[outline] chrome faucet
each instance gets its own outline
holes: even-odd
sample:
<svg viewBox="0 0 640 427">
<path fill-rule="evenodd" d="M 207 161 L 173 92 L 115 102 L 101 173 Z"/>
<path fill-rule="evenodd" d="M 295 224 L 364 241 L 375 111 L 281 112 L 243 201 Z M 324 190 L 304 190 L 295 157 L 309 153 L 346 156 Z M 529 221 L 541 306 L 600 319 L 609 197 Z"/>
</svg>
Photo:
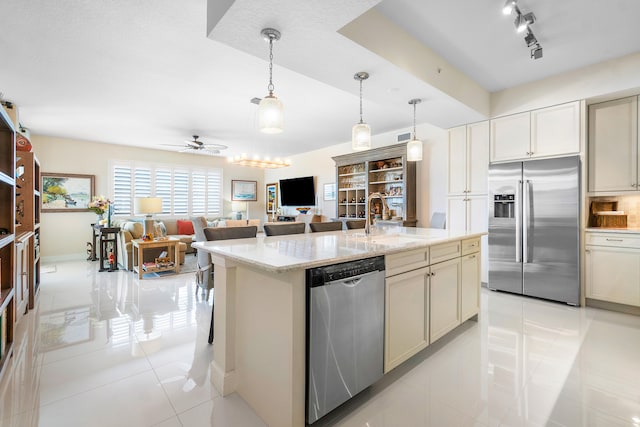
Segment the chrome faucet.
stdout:
<svg viewBox="0 0 640 427">
<path fill-rule="evenodd" d="M 366 211 L 365 234 L 370 234 L 371 219 L 371 215 L 370 206 L 371 202 L 374 198 L 378 198 L 383 202 L 383 207 L 382 216 L 384 217 L 385 212 L 389 211 L 388 205 L 386 201 L 386 195 L 379 192 L 374 192 L 370 194 L 367 199 Z"/>
</svg>

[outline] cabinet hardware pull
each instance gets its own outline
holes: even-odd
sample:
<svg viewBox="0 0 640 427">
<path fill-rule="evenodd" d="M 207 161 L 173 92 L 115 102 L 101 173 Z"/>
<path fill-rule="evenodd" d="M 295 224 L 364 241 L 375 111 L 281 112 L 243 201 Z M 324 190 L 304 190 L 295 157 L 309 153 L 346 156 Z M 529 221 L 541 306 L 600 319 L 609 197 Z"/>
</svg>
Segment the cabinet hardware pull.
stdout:
<svg viewBox="0 0 640 427">
<path fill-rule="evenodd" d="M 592 251 L 590 249 L 586 249 L 585 252 L 585 253 L 589 253 Z"/>
<path fill-rule="evenodd" d="M 469 258 L 472 259 L 476 258 L 476 255 L 473 255 Z"/>
<path fill-rule="evenodd" d="M 435 272 L 431 272 L 430 274 L 431 276 L 435 276 Z"/>
<path fill-rule="evenodd" d="M 606 238 L 607 241 L 614 241 L 621 242 L 624 240 L 622 239 L 616 239 L 610 238 Z"/>
</svg>

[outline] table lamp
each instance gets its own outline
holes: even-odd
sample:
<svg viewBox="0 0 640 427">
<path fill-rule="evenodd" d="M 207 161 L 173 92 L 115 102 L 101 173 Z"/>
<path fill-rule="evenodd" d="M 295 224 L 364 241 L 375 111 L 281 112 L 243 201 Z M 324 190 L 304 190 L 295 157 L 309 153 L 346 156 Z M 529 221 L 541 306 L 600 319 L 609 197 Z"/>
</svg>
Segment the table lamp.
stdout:
<svg viewBox="0 0 640 427">
<path fill-rule="evenodd" d="M 246 202 L 238 201 L 233 201 L 232 204 L 232 211 L 236 213 L 236 219 L 239 219 L 238 220 L 242 219 L 242 212 L 246 210 L 247 210 L 247 204 Z"/>
<path fill-rule="evenodd" d="M 144 235 L 155 234 L 155 228 L 154 221 L 152 218 L 152 214 L 162 212 L 162 199 L 154 197 L 139 197 L 135 199 L 134 209 L 136 214 L 146 214 L 146 218 L 144 224 Z"/>
</svg>

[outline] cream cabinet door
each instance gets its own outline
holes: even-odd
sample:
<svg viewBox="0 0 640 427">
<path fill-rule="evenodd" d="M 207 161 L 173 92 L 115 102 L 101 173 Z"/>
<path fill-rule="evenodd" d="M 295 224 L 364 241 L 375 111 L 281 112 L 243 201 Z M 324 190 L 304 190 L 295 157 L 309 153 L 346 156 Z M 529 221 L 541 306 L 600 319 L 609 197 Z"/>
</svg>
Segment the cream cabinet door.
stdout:
<svg viewBox="0 0 640 427">
<path fill-rule="evenodd" d="M 462 257 L 461 262 L 461 280 L 460 303 L 461 323 L 479 313 L 480 283 L 480 251 L 472 254 Z"/>
<path fill-rule="evenodd" d="M 490 133 L 490 158 L 491 162 L 525 159 L 529 158 L 530 150 L 530 113 L 526 112 L 498 118 L 490 121 L 491 130 Z"/>
<path fill-rule="evenodd" d="M 467 171 L 466 126 L 459 127 L 448 130 L 449 137 L 448 156 L 448 194 L 453 195 L 461 195 L 466 193 L 467 187 Z"/>
<path fill-rule="evenodd" d="M 466 211 L 467 207 L 467 196 L 455 196 L 447 198 L 447 216 L 446 229 L 457 231 L 467 231 L 467 215 Z"/>
<path fill-rule="evenodd" d="M 574 102 L 531 111 L 531 157 L 540 157 L 579 153 L 580 151 L 580 102 Z"/>
<path fill-rule="evenodd" d="M 624 191 L 637 191 L 638 142 L 637 127 L 638 120 L 637 97 L 631 97 L 597 104 L 589 105 L 589 136 L 588 147 L 589 152 L 588 191 L 593 192 Z"/>
<path fill-rule="evenodd" d="M 490 134 L 489 121 L 482 122 L 471 124 L 467 126 L 467 161 L 466 180 L 467 178 L 466 188 L 468 194 L 488 194 L 488 176 L 489 154 L 489 140 Z"/>
<path fill-rule="evenodd" d="M 429 342 L 432 343 L 460 324 L 459 292 L 460 288 L 461 268 L 461 258 L 454 259 L 437 264 L 431 266 L 430 285 L 430 304 L 429 308 L 430 320 L 430 338 Z"/>
<path fill-rule="evenodd" d="M 586 246 L 586 294 L 587 298 L 595 299 L 636 306 L 640 306 L 640 250 L 624 248 L 608 247 Z"/>
<path fill-rule="evenodd" d="M 428 321 L 429 295 L 428 289 L 429 279 L 429 269 L 428 267 L 386 278 L 385 291 L 385 356 L 384 369 L 385 373 L 394 368 L 424 348 L 428 345 L 429 329 Z"/>
</svg>

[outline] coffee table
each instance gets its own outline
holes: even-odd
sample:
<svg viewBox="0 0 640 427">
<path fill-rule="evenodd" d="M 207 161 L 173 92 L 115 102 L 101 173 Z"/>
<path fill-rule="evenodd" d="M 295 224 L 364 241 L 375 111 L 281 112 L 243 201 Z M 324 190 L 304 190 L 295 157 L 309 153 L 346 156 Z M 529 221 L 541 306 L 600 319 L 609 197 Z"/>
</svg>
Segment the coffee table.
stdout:
<svg viewBox="0 0 640 427">
<path fill-rule="evenodd" d="M 178 254 L 179 243 L 179 239 L 171 237 L 161 240 L 157 240 L 145 241 L 141 239 L 132 239 L 132 245 L 133 271 L 138 274 L 138 278 L 142 279 L 144 274 L 156 272 L 164 272 L 171 271 L 175 273 L 179 273 L 180 269 Z M 144 265 L 144 251 L 152 248 L 166 248 L 167 256 L 172 264 L 167 266 L 148 265 Z"/>
</svg>

